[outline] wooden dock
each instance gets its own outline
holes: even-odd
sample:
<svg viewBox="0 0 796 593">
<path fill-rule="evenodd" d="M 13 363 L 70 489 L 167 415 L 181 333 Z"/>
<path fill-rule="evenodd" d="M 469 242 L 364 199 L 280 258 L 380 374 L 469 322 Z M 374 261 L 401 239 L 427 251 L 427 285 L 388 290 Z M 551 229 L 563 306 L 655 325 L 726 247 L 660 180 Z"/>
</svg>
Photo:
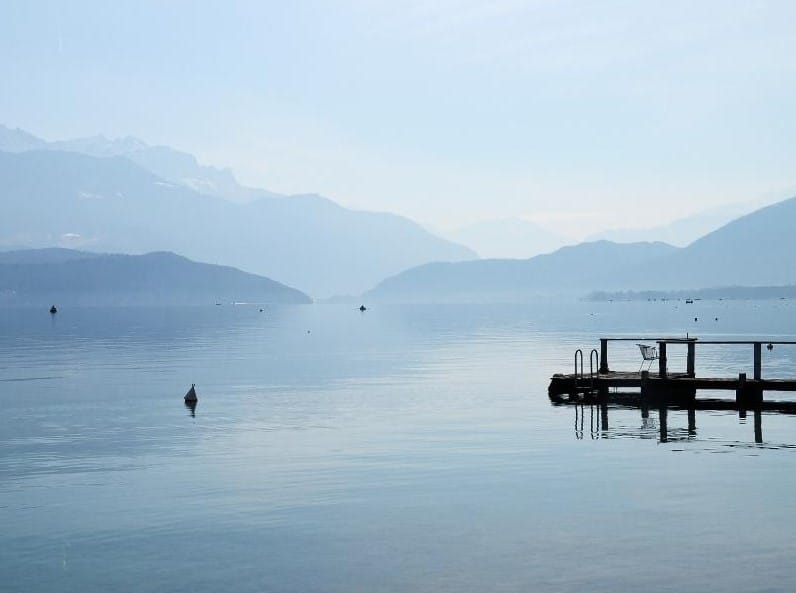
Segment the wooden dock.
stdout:
<svg viewBox="0 0 796 593">
<path fill-rule="evenodd" d="M 554 403 L 634 403 L 640 407 L 653 406 L 672 406 L 702 409 L 757 409 L 796 413 L 796 402 L 767 400 L 763 394 L 767 392 L 796 392 L 796 378 L 776 378 L 762 377 L 762 347 L 770 349 L 778 345 L 796 345 L 796 341 L 734 340 L 700 340 L 696 338 L 631 338 L 600 338 L 600 351 L 591 350 L 589 358 L 589 372 L 585 374 L 583 352 L 579 349 L 575 354 L 574 373 L 553 375 L 547 392 Z M 696 345 L 719 345 L 750 348 L 752 357 L 753 369 L 752 378 L 741 372 L 737 377 L 699 377 L 696 372 Z M 650 371 L 611 371 L 608 365 L 608 344 L 614 341 L 630 341 L 640 344 L 653 342 L 657 344 L 657 357 L 649 363 L 657 362 L 657 369 Z M 686 373 L 669 373 L 668 368 L 667 344 L 685 344 L 687 348 Z M 735 392 L 733 400 L 701 399 L 696 398 L 698 390 L 721 390 Z M 618 392 L 619 389 L 636 389 L 635 393 Z"/>
<path fill-rule="evenodd" d="M 736 340 L 699 340 L 695 338 L 621 338 L 600 338 L 600 350 L 592 349 L 589 356 L 589 374 L 584 373 L 584 358 L 582 350 L 576 350 L 574 373 L 553 375 L 547 392 L 553 405 L 576 405 L 576 427 L 578 420 L 577 411 L 587 405 L 599 410 L 598 419 L 599 430 L 608 430 L 608 405 L 639 408 L 643 423 L 648 421 L 651 409 L 657 409 L 660 442 L 669 441 L 668 408 L 687 409 L 689 437 L 696 435 L 696 410 L 737 410 L 739 418 L 745 419 L 748 411 L 753 412 L 754 440 L 757 444 L 763 443 L 762 412 L 796 414 L 796 400 L 774 400 L 763 396 L 767 392 L 796 392 L 796 378 L 777 378 L 763 377 L 762 360 L 763 344 L 769 350 L 779 345 L 796 345 L 796 341 Z M 740 372 L 737 377 L 699 377 L 696 372 L 696 345 L 724 345 L 730 347 L 751 347 L 753 374 L 751 378 Z M 613 341 L 631 341 L 641 345 L 652 342 L 657 344 L 656 356 L 644 359 L 651 364 L 657 362 L 657 369 L 632 372 L 610 370 L 608 364 L 608 344 Z M 685 344 L 687 348 L 686 373 L 669 373 L 668 367 L 667 344 Z M 696 397 L 700 390 L 734 391 L 734 398 L 722 399 Z M 583 415 L 581 411 L 580 420 L 582 433 Z"/>
</svg>

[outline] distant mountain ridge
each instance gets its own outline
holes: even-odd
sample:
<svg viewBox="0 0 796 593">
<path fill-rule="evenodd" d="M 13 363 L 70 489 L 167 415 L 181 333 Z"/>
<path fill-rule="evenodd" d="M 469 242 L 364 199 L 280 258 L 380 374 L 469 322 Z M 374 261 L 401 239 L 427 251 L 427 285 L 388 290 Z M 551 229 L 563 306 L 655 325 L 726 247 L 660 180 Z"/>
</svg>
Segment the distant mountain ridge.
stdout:
<svg viewBox="0 0 796 593">
<path fill-rule="evenodd" d="M 199 164 L 196 158 L 191 154 L 165 146 L 152 146 L 141 140 L 131 136 L 115 139 L 109 139 L 102 135 L 75 139 L 49 142 L 20 129 L 13 129 L 0 125 L 0 151 L 11 152 L 24 152 L 34 150 L 49 150 L 78 153 L 100 158 L 111 157 L 124 157 L 165 180 L 188 187 L 202 194 L 222 197 L 235 202 L 245 203 L 264 198 L 287 197 L 265 190 L 250 188 L 240 185 L 230 170 Z"/>
<path fill-rule="evenodd" d="M 95 253 L 63 248 L 44 248 L 40 249 L 32 249 L 0 251 L 0 264 L 53 264 L 82 259 L 101 257 L 106 254 Z"/>
<path fill-rule="evenodd" d="M 47 306 L 53 303 L 76 305 L 145 305 L 162 304 L 185 305 L 237 302 L 299 304 L 312 302 L 310 298 L 301 292 L 267 278 L 246 273 L 230 267 L 198 263 L 169 252 L 148 253 L 144 255 L 98 254 L 62 249 L 0 252 L 0 303 L 16 305 L 34 305 Z"/>
<path fill-rule="evenodd" d="M 697 240 L 680 252 L 656 264 L 655 287 L 691 287 L 702 288 L 733 285 L 738 286 L 776 286 L 796 283 L 796 198 L 792 198 L 767 206 L 734 220 Z M 652 277 L 642 287 L 651 287 Z"/>
<path fill-rule="evenodd" d="M 383 281 L 365 294 L 363 298 L 381 301 L 416 302 L 512 302 L 559 294 L 578 294 L 612 285 L 614 274 L 623 269 L 634 269 L 646 262 L 675 253 L 679 249 L 663 243 L 618 244 L 605 241 L 563 247 L 552 253 L 523 260 L 507 259 L 496 259 L 454 263 L 431 263 L 411 269 Z"/>
<path fill-rule="evenodd" d="M 317 297 L 360 293 L 384 277 L 428 261 L 456 261 L 478 257 L 471 250 L 432 235 L 408 219 L 396 215 L 348 210 L 321 196 L 261 197 L 242 205 L 196 191 L 183 184 L 164 179 L 132 162 L 127 156 L 92 157 L 82 152 L 65 152 L 49 149 L 0 152 L 0 196 L 5 207 L 0 222 L 0 247 L 40 247 L 59 246 L 110 252 L 137 253 L 152 251 L 173 251 L 201 261 L 230 265 L 298 287 Z M 5 145 L 30 146 L 33 141 L 20 130 L 5 134 Z"/>
<path fill-rule="evenodd" d="M 682 249 L 663 243 L 632 243 L 622 244 L 600 241 L 562 248 L 553 253 L 524 260 L 486 260 L 453 264 L 430 264 L 410 269 L 383 281 L 366 294 L 368 298 L 385 301 L 503 301 L 524 300 L 535 296 L 563 294 L 582 296 L 594 291 L 666 291 L 707 289 L 715 287 L 786 286 L 796 283 L 796 197 L 763 208 L 734 220 Z"/>
<path fill-rule="evenodd" d="M 645 228 L 621 228 L 605 230 L 588 237 L 586 241 L 607 240 L 620 243 L 626 243 L 644 241 L 662 241 L 678 247 L 685 247 L 707 234 L 716 230 L 735 219 L 757 210 L 764 205 L 758 201 L 729 204 L 702 211 L 692 215 L 678 219 L 666 224 Z"/>
</svg>

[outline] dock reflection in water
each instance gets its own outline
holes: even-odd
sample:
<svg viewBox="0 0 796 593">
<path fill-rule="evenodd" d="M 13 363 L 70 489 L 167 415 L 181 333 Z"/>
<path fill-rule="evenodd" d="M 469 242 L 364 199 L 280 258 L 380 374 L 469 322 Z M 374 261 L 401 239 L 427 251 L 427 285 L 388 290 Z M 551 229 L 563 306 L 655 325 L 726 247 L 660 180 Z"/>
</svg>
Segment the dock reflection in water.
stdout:
<svg viewBox="0 0 796 593">
<path fill-rule="evenodd" d="M 552 377 L 547 392 L 553 404 L 597 405 L 600 409 L 600 424 L 603 432 L 608 430 L 608 405 L 638 407 L 643 421 L 649 418 L 650 409 L 657 410 L 660 443 L 670 441 L 673 437 L 668 428 L 669 408 L 687 410 L 687 438 L 696 437 L 696 410 L 736 410 L 740 420 L 745 421 L 748 409 L 753 413 L 754 444 L 762 444 L 762 413 L 796 414 L 796 400 L 767 400 L 764 392 L 796 392 L 796 379 L 763 377 L 763 343 L 770 353 L 775 345 L 796 346 L 796 341 L 788 339 L 714 339 L 700 340 L 687 334 L 685 338 L 648 337 L 600 337 L 600 352 L 592 348 L 589 358 L 589 375 L 585 374 L 583 348 L 575 350 L 573 374 L 556 373 Z M 750 378 L 746 372 L 738 372 L 737 378 L 718 375 L 701 376 L 696 373 L 696 346 L 721 348 L 727 360 L 730 349 L 751 347 L 753 372 Z M 637 372 L 610 370 L 608 362 L 608 343 L 620 344 L 634 341 L 644 358 Z M 686 372 L 670 372 L 668 346 L 686 346 Z M 697 398 L 697 393 L 703 390 L 735 392 L 734 400 Z M 657 372 L 651 373 L 650 367 L 657 361 Z M 578 418 L 576 410 L 576 435 Z M 627 389 L 639 389 L 628 393 Z"/>
<path fill-rule="evenodd" d="M 625 405 L 574 402 L 553 402 L 553 406 L 571 406 L 574 410 L 574 433 L 577 440 L 585 439 L 585 427 L 588 418 L 589 436 L 592 440 L 618 438 L 656 439 L 661 443 L 680 441 L 699 441 L 697 427 L 697 410 L 693 408 L 686 408 L 686 426 L 671 426 L 669 419 L 670 411 L 683 411 L 682 408 L 659 407 L 652 411 Z M 751 411 L 753 429 L 749 441 L 733 441 L 727 444 L 741 445 L 753 443 L 757 445 L 764 444 L 762 425 L 763 421 L 763 412 L 759 408 Z M 611 410 L 625 412 L 629 410 L 639 410 L 639 423 L 636 429 L 619 423 L 611 429 L 609 418 Z M 747 425 L 747 410 L 738 410 L 738 424 Z M 791 444 L 776 444 L 777 448 L 796 447 L 796 441 Z M 769 414 L 792 415 L 781 412 L 773 412 Z M 731 419 L 730 414 L 723 414 L 723 418 Z M 622 418 L 627 418 L 627 414 L 622 414 Z"/>
</svg>

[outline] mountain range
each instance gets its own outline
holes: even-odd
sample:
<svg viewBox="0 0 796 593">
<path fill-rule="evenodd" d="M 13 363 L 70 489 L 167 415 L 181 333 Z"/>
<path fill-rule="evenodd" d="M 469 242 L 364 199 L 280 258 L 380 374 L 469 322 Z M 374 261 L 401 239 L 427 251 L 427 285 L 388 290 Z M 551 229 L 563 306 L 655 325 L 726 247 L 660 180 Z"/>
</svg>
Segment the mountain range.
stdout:
<svg viewBox="0 0 796 593">
<path fill-rule="evenodd" d="M 237 302 L 294 304 L 310 303 L 311 299 L 306 294 L 266 278 L 242 272 L 234 268 L 200 263 L 166 252 L 139 255 L 101 254 L 53 248 L 47 249 L 0 252 L 0 304 L 49 306 L 54 303 L 61 305 L 156 305 L 174 304 L 183 305 Z"/>
<path fill-rule="evenodd" d="M 558 294 L 577 294 L 583 291 L 612 286 L 611 272 L 626 267 L 634 268 L 654 259 L 675 253 L 678 249 L 664 243 L 619 244 L 606 241 L 564 247 L 550 254 L 539 255 L 529 259 L 494 259 L 452 263 L 432 263 L 410 269 L 386 279 L 364 295 L 367 300 L 402 302 L 511 302 Z"/>
<path fill-rule="evenodd" d="M 59 141 L 46 141 L 20 129 L 13 129 L 0 125 L 0 150 L 7 152 L 25 152 L 35 150 L 48 150 L 79 153 L 100 158 L 109 157 L 124 157 L 166 181 L 186 186 L 200 193 L 224 198 L 234 202 L 245 203 L 262 198 L 287 197 L 280 194 L 261 189 L 250 188 L 239 184 L 231 170 L 218 168 L 199 164 L 194 155 L 165 146 L 152 146 L 141 140 L 131 136 L 115 139 L 110 139 L 102 135 Z"/>
<path fill-rule="evenodd" d="M 429 261 L 456 261 L 477 258 L 475 251 L 433 235 L 409 219 L 390 214 L 350 210 L 316 194 L 285 196 L 239 186 L 230 172 L 198 165 L 192 156 L 164 147 L 152 147 L 131 138 L 111 142 L 101 137 L 67 142 L 45 142 L 21 130 L 0 129 L 0 194 L 4 215 L 0 219 L 0 248 L 34 248 L 59 246 L 106 252 L 141 253 L 152 251 L 172 251 L 200 261 L 231 265 L 299 288 L 317 297 L 361 293 L 384 277 Z"/>
<path fill-rule="evenodd" d="M 619 244 L 607 241 L 588 242 L 524 260 L 497 259 L 455 263 L 432 263 L 407 270 L 383 281 L 365 295 L 370 300 L 406 302 L 490 302 L 522 301 L 540 296 L 563 295 L 582 296 L 592 291 L 697 289 L 724 286 L 780 286 L 796 284 L 796 198 L 791 198 L 738 218 L 681 249 L 664 243 L 637 243 Z"/>
<path fill-rule="evenodd" d="M 722 286 L 782 286 L 796 283 L 796 239 L 791 229 L 796 221 L 796 198 L 762 208 L 730 221 L 681 248 L 659 241 L 619 243 L 603 240 L 583 243 L 526 259 L 477 259 L 475 251 L 433 235 L 405 217 L 346 209 L 316 194 L 284 196 L 239 185 L 230 171 L 200 165 L 193 156 L 167 147 L 154 147 L 130 137 L 111 141 L 103 136 L 49 143 L 28 133 L 0 126 L 0 198 L 4 207 L 0 223 L 0 248 L 66 246 L 92 251 L 134 253 L 170 250 L 204 262 L 231 265 L 303 289 L 318 297 L 365 292 L 366 299 L 389 301 L 516 301 L 547 295 L 582 295 L 594 291 L 701 289 Z M 502 239 L 502 253 L 553 249 L 559 238 L 528 222 L 507 220 L 485 222 L 459 231 L 454 237 L 489 254 Z M 673 235 L 681 237 L 750 207 L 748 203 L 696 216 L 670 224 Z"/>
<path fill-rule="evenodd" d="M 701 211 L 686 217 L 680 218 L 669 223 L 645 228 L 621 228 L 605 230 L 594 234 L 587 238 L 587 242 L 602 240 L 624 243 L 648 241 L 658 241 L 665 242 L 678 247 L 684 247 L 730 222 L 735 219 L 759 209 L 767 204 L 762 200 L 751 201 L 728 204 Z"/>
</svg>

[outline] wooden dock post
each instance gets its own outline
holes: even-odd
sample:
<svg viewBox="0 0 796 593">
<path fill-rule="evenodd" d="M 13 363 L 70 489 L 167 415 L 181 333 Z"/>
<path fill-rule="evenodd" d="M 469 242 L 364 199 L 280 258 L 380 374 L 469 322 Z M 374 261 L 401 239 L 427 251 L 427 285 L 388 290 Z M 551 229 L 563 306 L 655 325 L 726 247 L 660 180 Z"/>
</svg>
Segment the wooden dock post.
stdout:
<svg viewBox="0 0 796 593">
<path fill-rule="evenodd" d="M 687 344 L 687 375 L 690 377 L 695 377 L 695 343 L 693 340 L 689 340 Z"/>
<path fill-rule="evenodd" d="M 608 360 L 608 339 L 604 338 L 600 338 L 600 358 L 599 373 L 609 373 Z"/>
<path fill-rule="evenodd" d="M 762 431 L 762 416 L 760 407 L 759 406 L 754 409 L 754 427 L 755 443 L 759 444 L 763 442 Z"/>
<path fill-rule="evenodd" d="M 659 376 L 662 378 L 666 378 L 667 374 L 667 358 L 666 341 L 658 341 L 659 365 Z"/>
<path fill-rule="evenodd" d="M 668 438 L 668 432 L 667 419 L 668 411 L 667 407 L 664 402 L 659 408 L 659 416 L 660 442 L 667 442 Z"/>
<path fill-rule="evenodd" d="M 644 369 L 641 373 L 640 401 L 641 415 L 643 419 L 647 419 L 649 416 L 649 371 Z"/>
<path fill-rule="evenodd" d="M 754 374 L 755 384 L 751 389 L 747 388 L 747 392 L 751 401 L 751 406 L 754 412 L 755 443 L 762 443 L 762 427 L 761 412 L 763 396 L 763 389 L 761 384 L 762 376 L 762 346 L 761 342 L 754 342 Z"/>
<path fill-rule="evenodd" d="M 738 384 L 736 390 L 736 403 L 740 419 L 741 418 L 746 418 L 746 373 L 739 373 L 738 380 Z"/>
<path fill-rule="evenodd" d="M 608 430 L 608 396 L 609 394 L 607 386 L 601 386 L 599 389 L 599 397 L 601 416 L 601 430 Z"/>
<path fill-rule="evenodd" d="M 686 387 L 685 389 L 684 396 L 687 404 L 688 416 L 688 433 L 691 437 L 696 434 L 695 405 L 696 405 L 696 388 Z"/>
</svg>

